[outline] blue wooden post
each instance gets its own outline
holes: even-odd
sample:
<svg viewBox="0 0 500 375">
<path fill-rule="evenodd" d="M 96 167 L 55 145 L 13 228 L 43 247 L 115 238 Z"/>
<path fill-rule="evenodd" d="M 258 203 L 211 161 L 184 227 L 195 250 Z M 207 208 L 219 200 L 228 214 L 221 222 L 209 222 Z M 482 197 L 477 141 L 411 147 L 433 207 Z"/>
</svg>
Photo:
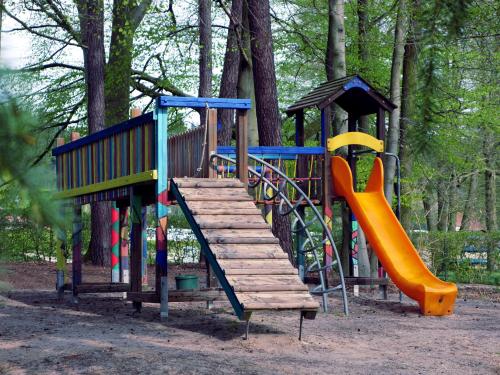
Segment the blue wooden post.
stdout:
<svg viewBox="0 0 500 375">
<path fill-rule="evenodd" d="M 168 250 L 167 246 L 168 208 L 168 171 L 167 167 L 168 159 L 168 128 L 167 107 L 160 107 L 160 100 L 158 100 L 155 112 L 156 126 L 155 149 L 157 173 L 158 177 L 156 185 L 156 212 L 157 218 L 156 241 L 156 290 L 160 297 L 160 318 L 165 320 L 168 316 L 168 281 L 167 277 L 168 271 Z"/>
</svg>

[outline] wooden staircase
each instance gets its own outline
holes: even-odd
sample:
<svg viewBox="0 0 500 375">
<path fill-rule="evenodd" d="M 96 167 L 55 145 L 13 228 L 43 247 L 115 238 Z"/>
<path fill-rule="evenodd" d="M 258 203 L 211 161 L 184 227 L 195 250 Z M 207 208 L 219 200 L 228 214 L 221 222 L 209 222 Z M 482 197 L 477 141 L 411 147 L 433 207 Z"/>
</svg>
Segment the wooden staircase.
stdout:
<svg viewBox="0 0 500 375">
<path fill-rule="evenodd" d="M 248 194 L 243 183 L 235 179 L 208 179 L 176 178 L 171 180 L 171 190 L 191 225 L 213 270 L 240 319 L 249 319 L 251 312 L 258 310 L 300 310 L 306 318 L 314 318 L 320 304 L 310 295 L 307 287 L 299 278 L 296 270 L 289 261 L 287 255 L 279 245 L 279 240 L 272 234 L 270 226 L 265 222 L 260 211 L 253 202 L 253 198 Z"/>
</svg>

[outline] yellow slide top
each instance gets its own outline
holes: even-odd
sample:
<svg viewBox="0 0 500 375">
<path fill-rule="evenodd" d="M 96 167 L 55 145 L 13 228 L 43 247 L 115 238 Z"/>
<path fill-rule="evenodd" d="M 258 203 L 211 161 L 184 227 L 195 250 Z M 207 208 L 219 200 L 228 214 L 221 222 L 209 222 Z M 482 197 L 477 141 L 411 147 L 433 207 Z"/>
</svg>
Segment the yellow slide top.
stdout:
<svg viewBox="0 0 500 375">
<path fill-rule="evenodd" d="M 383 167 L 381 158 L 376 158 L 365 192 L 353 192 L 352 174 L 348 164 L 343 158 L 336 156 L 332 158 L 331 167 L 335 191 L 337 195 L 344 197 L 354 213 L 369 242 L 391 279 L 406 295 L 419 303 L 422 314 L 437 316 L 452 314 L 457 292 L 457 288 L 455 284 L 442 281 L 431 273 L 422 260 L 402 226 L 387 202 L 383 193 Z"/>
</svg>

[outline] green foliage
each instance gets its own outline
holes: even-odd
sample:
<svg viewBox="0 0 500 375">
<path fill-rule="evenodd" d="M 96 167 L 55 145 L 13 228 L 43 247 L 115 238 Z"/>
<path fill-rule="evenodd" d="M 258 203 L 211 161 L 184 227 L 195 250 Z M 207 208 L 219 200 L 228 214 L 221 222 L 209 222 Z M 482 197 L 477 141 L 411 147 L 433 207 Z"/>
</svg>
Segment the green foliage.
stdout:
<svg viewBox="0 0 500 375">
<path fill-rule="evenodd" d="M 410 236 L 433 273 L 444 279 L 465 283 L 493 283 L 500 286 L 500 281 L 498 269 L 500 258 L 500 232 L 487 233 L 481 232 L 415 232 Z"/>
</svg>

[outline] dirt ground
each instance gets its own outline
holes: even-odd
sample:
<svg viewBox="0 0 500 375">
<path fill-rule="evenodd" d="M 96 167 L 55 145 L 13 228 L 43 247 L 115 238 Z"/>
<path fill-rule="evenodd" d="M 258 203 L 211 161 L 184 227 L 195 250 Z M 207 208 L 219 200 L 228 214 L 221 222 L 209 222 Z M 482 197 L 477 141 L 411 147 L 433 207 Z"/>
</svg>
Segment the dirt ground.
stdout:
<svg viewBox="0 0 500 375">
<path fill-rule="evenodd" d="M 442 318 L 421 316 L 416 304 L 406 298 L 402 305 L 398 302 L 396 293 L 390 293 L 390 301 L 378 300 L 376 294 L 365 293 L 360 297 L 350 297 L 350 315 L 346 318 L 341 312 L 340 295 L 330 298 L 331 309 L 327 314 L 319 313 L 314 321 L 305 320 L 303 341 L 298 341 L 299 313 L 279 312 L 253 314 L 251 322 L 249 340 L 242 340 L 245 326 L 235 317 L 227 303 L 217 303 L 215 309 L 208 311 L 203 303 L 178 303 L 170 305 L 170 315 L 167 322 L 160 322 L 158 305 L 145 304 L 142 313 L 134 314 L 130 303 L 115 295 L 83 295 L 78 305 L 72 304 L 68 294 L 62 302 L 57 300 L 54 290 L 55 268 L 49 264 L 2 264 L 0 270 L 0 374 L 108 374 L 123 373 L 180 374 L 314 374 L 318 373 L 379 374 L 500 374 L 500 294 L 497 288 L 473 286 L 461 287 L 454 315 Z M 84 281 L 104 281 L 110 271 L 86 266 Z M 184 267 L 180 272 L 201 272 Z"/>
</svg>

